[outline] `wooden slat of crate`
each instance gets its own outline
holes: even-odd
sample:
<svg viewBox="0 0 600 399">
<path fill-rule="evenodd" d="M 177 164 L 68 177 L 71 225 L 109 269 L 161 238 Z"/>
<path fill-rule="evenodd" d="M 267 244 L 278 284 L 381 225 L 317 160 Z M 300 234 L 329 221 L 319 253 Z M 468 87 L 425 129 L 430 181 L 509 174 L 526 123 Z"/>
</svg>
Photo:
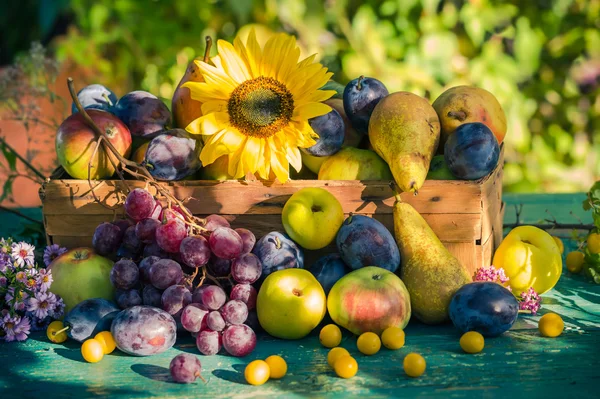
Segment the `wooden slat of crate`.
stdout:
<svg viewBox="0 0 600 399">
<path fill-rule="evenodd" d="M 245 182 L 231 181 L 217 182 L 197 181 L 165 185 L 179 199 L 192 198 L 185 204 L 195 214 L 280 214 L 285 203 L 294 192 L 306 187 L 322 187 L 327 189 L 339 199 L 345 212 L 372 214 L 391 214 L 394 201 L 392 192 L 387 182 L 335 181 L 309 180 L 311 181 L 291 181 L 284 185 L 259 182 Z M 428 214 L 463 213 L 481 214 L 481 187 L 474 182 L 427 181 L 417 197 L 403 192 L 402 199 L 414 206 L 417 211 Z M 44 215 L 62 215 L 75 212 L 89 214 L 104 215 L 112 213 L 94 200 L 88 182 L 81 180 L 56 180 L 45 184 L 43 195 Z M 125 199 L 123 189 L 118 181 L 93 182 L 99 184 L 95 190 L 96 194 L 104 204 L 112 207 Z M 131 181 L 130 187 L 144 187 L 143 183 Z"/>
</svg>

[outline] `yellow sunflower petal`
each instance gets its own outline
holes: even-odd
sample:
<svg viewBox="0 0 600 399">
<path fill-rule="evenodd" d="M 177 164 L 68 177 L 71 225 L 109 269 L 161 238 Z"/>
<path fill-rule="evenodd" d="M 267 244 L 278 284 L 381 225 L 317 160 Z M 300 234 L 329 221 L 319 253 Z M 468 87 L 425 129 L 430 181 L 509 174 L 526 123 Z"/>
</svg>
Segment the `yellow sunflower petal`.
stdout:
<svg viewBox="0 0 600 399">
<path fill-rule="evenodd" d="M 227 112 L 228 110 L 227 105 L 227 101 L 220 100 L 216 100 L 214 101 L 210 101 L 203 103 L 201 108 L 203 116 L 205 114 L 207 114 L 213 112 Z"/>
<path fill-rule="evenodd" d="M 314 131 L 310 125 L 307 121 L 293 121 L 285 130 L 288 136 L 295 138 L 295 143 L 298 147 L 302 148 L 306 148 L 316 144 L 316 140 L 319 136 Z"/>
<path fill-rule="evenodd" d="M 329 113 L 331 111 L 331 107 L 323 103 L 315 102 L 306 103 L 299 106 L 295 107 L 292 118 L 292 120 L 298 121 L 301 120 L 306 120 Z"/>
<path fill-rule="evenodd" d="M 302 159 L 299 148 L 294 146 L 294 147 L 290 146 L 287 150 L 287 159 L 291 165 L 295 168 L 297 172 L 301 172 L 300 171 L 302 167 Z"/>
<path fill-rule="evenodd" d="M 256 34 L 253 28 L 249 34 L 247 40 L 246 45 L 244 45 L 238 35 L 234 41 L 234 46 L 240 55 L 244 60 L 253 79 L 260 76 L 260 65 L 262 57 L 262 51 L 258 42 L 256 38 Z"/>
<path fill-rule="evenodd" d="M 224 90 L 224 88 L 220 86 L 207 83 L 190 82 L 186 82 L 180 87 L 186 87 L 190 89 L 190 95 L 193 100 L 199 101 L 203 103 L 214 100 L 228 100 L 231 92 Z"/>
<path fill-rule="evenodd" d="M 227 113 L 223 112 L 212 112 L 204 115 L 198 118 L 193 121 L 186 127 L 186 131 L 187 131 L 193 134 L 212 135 L 220 131 L 225 128 L 229 125 L 229 117 Z"/>
<path fill-rule="evenodd" d="M 279 149 L 277 141 L 276 136 L 272 136 L 269 142 L 270 150 L 270 157 L 271 155 L 270 164 L 271 168 L 277 178 L 281 183 L 286 183 L 289 179 L 289 164 L 286 157 L 286 153 L 278 150 Z"/>
<path fill-rule="evenodd" d="M 207 139 L 200 155 L 200 160 L 204 166 L 212 163 L 221 156 L 235 153 L 243 143 L 246 137 L 232 128 L 226 128 L 211 136 Z M 230 155 L 230 163 L 232 157 Z"/>
<path fill-rule="evenodd" d="M 224 72 L 232 78 L 239 84 L 240 84 L 247 80 L 251 79 L 251 74 L 250 74 L 246 64 L 243 59 L 238 53 L 232 44 L 223 40 L 219 40 L 217 43 L 218 51 Z"/>
</svg>

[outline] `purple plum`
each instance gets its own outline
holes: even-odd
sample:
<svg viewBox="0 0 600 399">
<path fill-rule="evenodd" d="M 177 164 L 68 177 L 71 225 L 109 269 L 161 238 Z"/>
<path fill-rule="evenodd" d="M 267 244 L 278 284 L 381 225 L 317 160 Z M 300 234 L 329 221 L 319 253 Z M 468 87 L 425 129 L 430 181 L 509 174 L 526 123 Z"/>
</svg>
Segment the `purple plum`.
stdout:
<svg viewBox="0 0 600 399">
<path fill-rule="evenodd" d="M 459 179 L 468 180 L 475 180 L 486 176 L 492 172 L 496 166 L 498 162 L 500 150 L 498 142 L 493 133 L 485 124 L 477 122 L 475 123 L 466 123 L 460 126 L 451 134 L 446 142 L 444 150 L 444 156 L 450 172 Z"/>
<path fill-rule="evenodd" d="M 151 138 L 157 133 L 163 131 L 171 122 L 171 113 L 165 104 L 155 96 L 150 93 L 143 91 L 133 91 L 122 97 L 117 103 L 114 108 L 114 112 L 128 127 L 132 136 Z"/>
</svg>

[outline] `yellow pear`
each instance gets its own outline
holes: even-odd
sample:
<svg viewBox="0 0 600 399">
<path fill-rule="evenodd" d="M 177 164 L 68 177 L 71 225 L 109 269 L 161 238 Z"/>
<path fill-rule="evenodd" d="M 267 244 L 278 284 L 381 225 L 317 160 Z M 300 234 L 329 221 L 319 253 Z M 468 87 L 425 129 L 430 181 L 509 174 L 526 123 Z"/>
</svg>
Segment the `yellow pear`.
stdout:
<svg viewBox="0 0 600 399">
<path fill-rule="evenodd" d="M 372 114 L 369 125 L 369 139 L 374 150 L 389 164 L 391 171 L 398 186 L 404 192 L 417 192 L 423 184 L 426 178 L 431 160 L 437 149 L 440 137 L 440 124 L 439 119 L 435 111 L 428 101 L 421 97 L 408 92 L 397 92 L 389 95 L 380 101 L 375 108 Z"/>
<path fill-rule="evenodd" d="M 427 324 L 438 324 L 448 320 L 448 308 L 452 297 L 459 288 L 473 280 L 467 269 L 448 251 L 423 218 L 410 204 L 402 202 L 397 194 L 393 210 L 395 237 L 401 254 L 402 262 L 400 277 L 407 287 L 410 297 L 413 314 L 421 321 Z"/>
</svg>

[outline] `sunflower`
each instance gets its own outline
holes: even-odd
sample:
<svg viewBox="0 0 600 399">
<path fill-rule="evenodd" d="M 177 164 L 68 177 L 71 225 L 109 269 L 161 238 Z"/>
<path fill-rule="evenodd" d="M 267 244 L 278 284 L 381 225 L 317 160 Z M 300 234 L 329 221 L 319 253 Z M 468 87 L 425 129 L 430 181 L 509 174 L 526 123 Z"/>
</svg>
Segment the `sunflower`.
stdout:
<svg viewBox="0 0 600 399">
<path fill-rule="evenodd" d="M 202 165 L 209 165 L 223 155 L 228 155 L 228 173 L 236 179 L 244 177 L 248 172 L 257 173 L 263 179 L 269 179 L 272 172 L 281 183 L 289 179 L 289 165 L 300 171 L 302 163 L 299 147 L 304 148 L 314 145 L 318 136 L 309 125 L 308 120 L 330 112 L 331 108 L 321 102 L 330 98 L 335 92 L 320 90 L 333 74 L 315 60 L 315 54 L 299 62 L 300 51 L 293 36 L 277 34 L 270 38 L 262 49 L 258 43 L 255 34 L 252 30 L 245 44 L 237 37 L 232 44 L 221 40 L 217 42 L 218 55 L 211 59 L 213 65 L 200 61 L 195 61 L 203 76 L 204 82 L 188 82 L 182 86 L 190 88 L 191 98 L 202 103 L 202 116 L 190 123 L 185 129 L 191 133 L 203 135 L 204 146 L 200 155 Z"/>
</svg>

